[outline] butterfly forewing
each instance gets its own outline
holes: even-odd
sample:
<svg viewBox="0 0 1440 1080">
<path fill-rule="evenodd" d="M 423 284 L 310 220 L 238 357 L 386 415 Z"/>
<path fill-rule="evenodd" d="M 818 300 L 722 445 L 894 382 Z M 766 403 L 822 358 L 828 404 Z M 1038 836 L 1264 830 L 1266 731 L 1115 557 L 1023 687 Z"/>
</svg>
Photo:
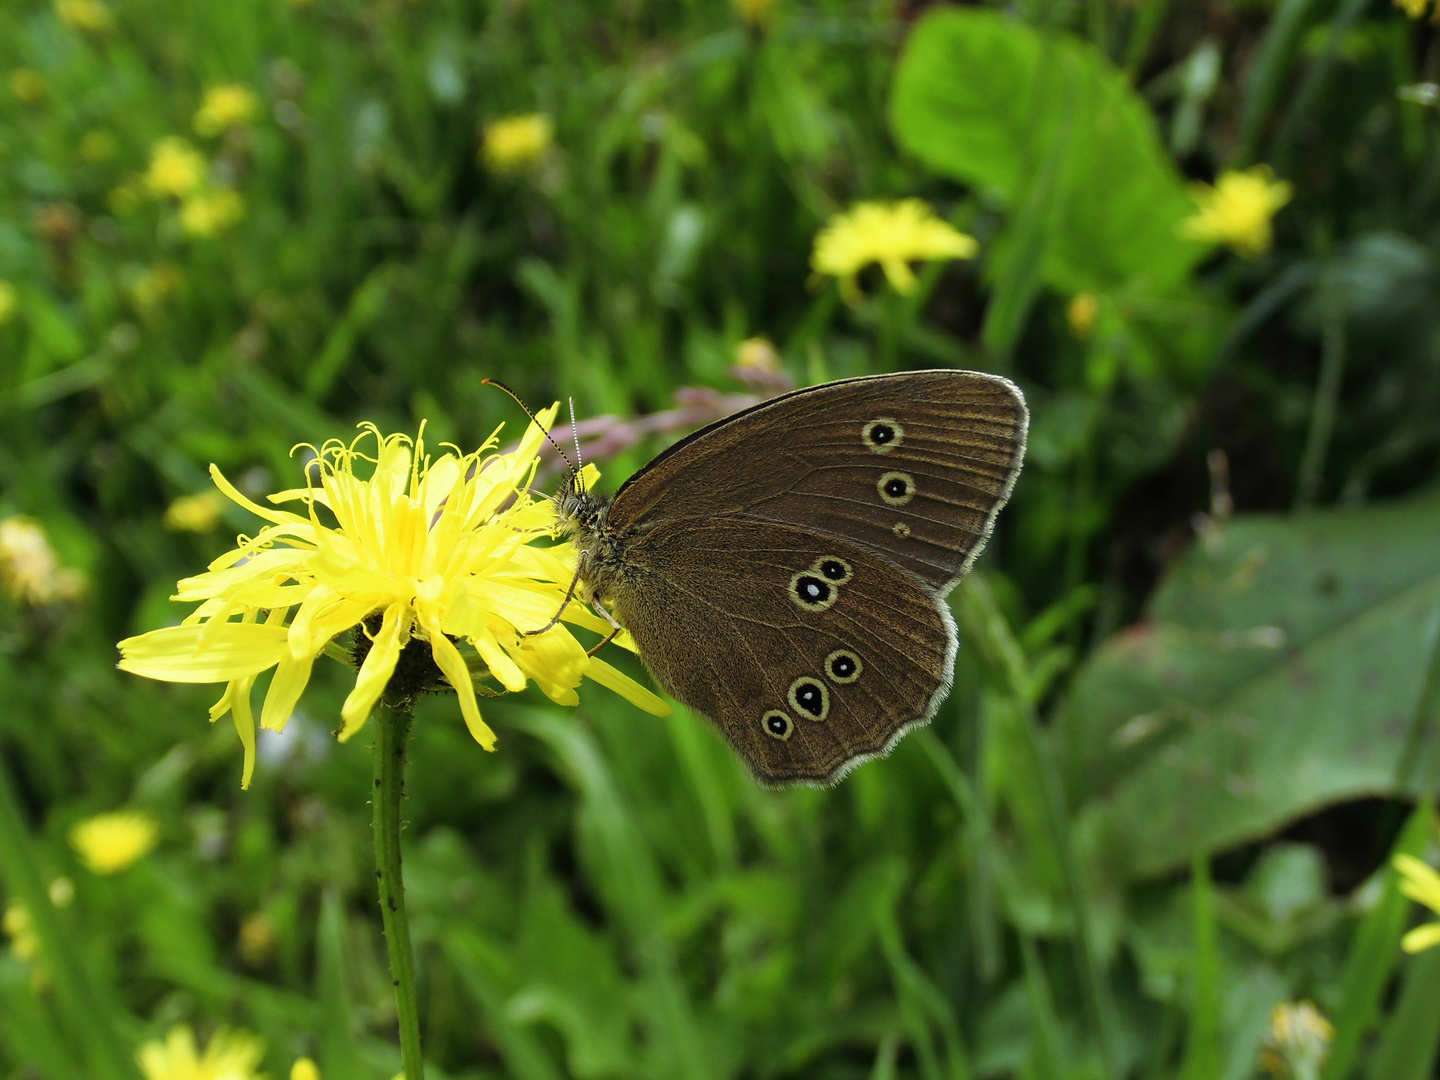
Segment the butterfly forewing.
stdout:
<svg viewBox="0 0 1440 1080">
<path fill-rule="evenodd" d="M 856 762 L 884 752 L 909 725 L 927 720 L 949 684 L 955 637 L 946 609 L 914 577 L 861 547 L 793 526 L 737 519 L 688 519 L 661 523 L 647 530 L 627 549 L 628 584 L 611 598 L 615 612 L 635 637 L 641 656 L 669 694 L 711 717 L 760 780 L 830 782 Z"/>
<path fill-rule="evenodd" d="M 981 548 L 1020 468 L 1028 416 L 1020 392 L 1007 380 L 980 373 L 938 370 L 845 380 L 785 395 L 707 428 L 664 453 L 622 487 L 609 516 L 613 527 L 642 534 L 653 522 L 724 516 L 787 524 L 858 543 L 913 574 L 933 590 L 944 591 L 965 572 Z"/>
</svg>

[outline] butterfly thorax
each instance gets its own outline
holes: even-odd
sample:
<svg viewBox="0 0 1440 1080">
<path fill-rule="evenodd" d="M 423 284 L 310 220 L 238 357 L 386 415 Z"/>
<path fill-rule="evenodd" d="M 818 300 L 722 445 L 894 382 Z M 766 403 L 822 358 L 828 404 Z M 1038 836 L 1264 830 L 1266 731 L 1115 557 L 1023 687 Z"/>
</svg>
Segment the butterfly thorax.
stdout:
<svg viewBox="0 0 1440 1080">
<path fill-rule="evenodd" d="M 571 538 L 580 553 L 579 576 L 587 598 L 605 599 L 621 569 L 623 538 L 608 526 L 608 517 L 612 503 L 612 497 L 582 490 L 578 486 L 578 478 L 573 473 L 563 481 L 554 499 L 558 521 L 557 534 Z"/>
</svg>

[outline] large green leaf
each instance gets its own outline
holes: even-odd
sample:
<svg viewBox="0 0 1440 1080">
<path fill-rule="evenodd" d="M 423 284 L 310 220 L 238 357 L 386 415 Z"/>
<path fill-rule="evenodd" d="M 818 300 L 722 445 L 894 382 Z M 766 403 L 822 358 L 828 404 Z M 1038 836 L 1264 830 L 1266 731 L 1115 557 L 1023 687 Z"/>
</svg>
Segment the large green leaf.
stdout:
<svg viewBox="0 0 1440 1080">
<path fill-rule="evenodd" d="M 1440 501 L 1434 494 L 1399 506 L 1292 517 L 1259 517 L 1237 520 L 1196 545 L 1162 587 L 1146 621 L 1102 645 L 1080 675 L 1055 730 L 1067 746 L 1072 797 L 1092 800 L 1128 872 L 1142 876 L 1180 865 L 1196 850 L 1213 850 L 1264 834 L 1290 819 L 1342 799 L 1414 789 L 1440 771 L 1431 738 L 1412 744 L 1422 712 L 1440 631 Z"/>
<path fill-rule="evenodd" d="M 1149 110 L 1119 70 L 1087 44 L 1065 33 L 1047 33 L 984 9 L 949 9 L 928 14 L 912 33 L 896 73 L 890 105 L 891 126 L 899 145 L 935 171 L 987 192 L 1012 209 L 1018 207 L 1053 146 L 1066 146 L 1041 270 L 1045 282 L 1063 291 L 1109 291 L 1138 279 L 1157 291 L 1182 284 L 1203 248 L 1178 237 L 1177 225 L 1192 209 L 1179 174 L 1158 139 Z"/>
</svg>

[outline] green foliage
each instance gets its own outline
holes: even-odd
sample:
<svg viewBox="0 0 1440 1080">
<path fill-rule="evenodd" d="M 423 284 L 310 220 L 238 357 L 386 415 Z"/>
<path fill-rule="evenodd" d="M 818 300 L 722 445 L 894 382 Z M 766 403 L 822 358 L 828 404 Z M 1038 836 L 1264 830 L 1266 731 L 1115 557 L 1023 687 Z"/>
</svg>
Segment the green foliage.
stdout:
<svg viewBox="0 0 1440 1080">
<path fill-rule="evenodd" d="M 981 569 L 952 598 L 962 638 L 955 690 L 932 725 L 832 790 L 761 791 L 700 717 L 652 718 L 601 692 L 566 711 L 535 695 L 484 701 L 500 749 L 483 754 L 444 695 L 422 701 L 411 742 L 405 860 L 430 1076 L 529 1080 L 728 1077 L 1249 1080 L 1277 1002 L 1311 997 L 1337 1029 L 1326 1080 L 1433 1074 L 1440 951 L 1407 959 L 1397 943 L 1413 916 L 1387 857 L 1432 854 L 1440 680 L 1438 130 L 1423 87 L 1439 71 L 1434 34 L 1387 4 L 1050 2 L 910 12 L 851 0 L 778 0 L 753 23 L 728 3 L 365 1 L 111 4 L 108 30 L 73 26 L 75 5 L 19 0 L 0 9 L 0 517 L 32 517 L 89 587 L 72 600 L 0 599 L 0 892 L 29 912 L 33 951 L 0 950 L 0 1077 L 134 1077 L 134 1049 L 178 1023 L 258 1032 L 273 1078 L 309 1054 L 328 1080 L 383 1080 L 396 1073 L 395 1012 L 373 881 L 368 733 L 342 746 L 330 737 L 351 672 L 326 660 L 285 734 L 261 732 L 255 785 L 242 794 L 236 735 L 202 719 L 219 690 L 143 683 L 114 670 L 116 639 L 179 618 L 167 596 L 253 522 L 234 506 L 198 534 L 164 524 L 173 499 L 207 491 L 212 461 L 252 497 L 298 483 L 301 444 L 349 434 L 360 419 L 472 447 L 519 410 L 481 380 L 499 377 L 536 406 L 573 394 L 580 417 L 641 415 L 731 390 L 737 346 L 763 333 L 797 383 L 928 364 L 1000 370 L 1022 383 L 1033 409 L 1029 462 Z M 907 297 L 867 270 L 855 307 L 809 273 L 815 231 L 855 200 L 919 196 L 982 243 L 978 261 L 928 264 Z M 1295 186 L 1267 254 L 1247 260 L 1179 235 L 1194 205 L 1186 183 L 1262 161 Z M 145 181 L 157 142 L 180 136 L 204 157 L 196 191 L 234 190 L 243 216 L 209 235 Z M 129 804 L 161 822 L 159 848 L 113 877 L 86 870 L 67 838 L 77 820 Z M 532 111 L 553 121 L 554 144 L 526 165 L 486 167 L 483 125 Z M 205 91 L 230 82 L 250 88 L 257 110 L 218 135 L 193 128 Z M 670 427 L 599 462 L 612 487 L 680 431 Z"/>
</svg>

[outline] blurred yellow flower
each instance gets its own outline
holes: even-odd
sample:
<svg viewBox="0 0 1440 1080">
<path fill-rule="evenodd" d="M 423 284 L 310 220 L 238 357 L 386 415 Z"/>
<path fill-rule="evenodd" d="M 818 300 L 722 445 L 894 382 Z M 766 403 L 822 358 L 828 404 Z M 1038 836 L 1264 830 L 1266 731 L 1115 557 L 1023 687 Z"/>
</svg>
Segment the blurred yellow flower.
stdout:
<svg viewBox="0 0 1440 1080">
<path fill-rule="evenodd" d="M 68 907 L 74 900 L 74 885 L 70 878 L 63 876 L 59 876 L 52 881 L 48 889 L 49 898 L 54 906 L 62 909 Z"/>
<path fill-rule="evenodd" d="M 46 93 L 46 84 L 42 76 L 32 69 L 21 67 L 13 70 L 9 77 L 9 87 L 14 97 L 26 104 L 34 104 L 43 99 Z"/>
<path fill-rule="evenodd" d="M 1396 6 L 1402 9 L 1410 19 L 1418 19 L 1424 17 L 1430 0 L 1394 0 Z M 1437 6 L 1436 13 L 1437 18 L 1440 18 L 1440 6 Z"/>
<path fill-rule="evenodd" d="M 1401 854 L 1394 857 L 1393 865 L 1402 877 L 1400 888 L 1403 894 L 1440 915 L 1440 873 L 1419 859 L 1406 854 Z M 1415 953 L 1440 944 L 1440 922 L 1431 922 L 1410 930 L 1402 940 L 1402 947 L 1406 952 Z"/>
<path fill-rule="evenodd" d="M 1281 1002 L 1272 1011 L 1270 1029 L 1265 1038 L 1260 1057 L 1261 1067 L 1275 1077 L 1308 1080 L 1319 1076 L 1335 1034 L 1331 1024 L 1311 1001 Z"/>
<path fill-rule="evenodd" d="M 1072 336 L 1079 341 L 1088 341 L 1093 333 L 1099 310 L 1099 301 L 1094 293 L 1086 291 L 1073 296 L 1066 309 L 1067 320 Z"/>
<path fill-rule="evenodd" d="M 152 149 L 150 164 L 145 177 L 145 184 L 153 195 L 182 197 L 200 188 L 205 181 L 207 166 L 205 158 L 184 139 L 173 135 L 159 139 Z"/>
<path fill-rule="evenodd" d="M 13 285 L 8 281 L 0 280 L 0 325 L 4 325 L 13 317 L 18 307 L 18 294 Z"/>
<path fill-rule="evenodd" d="M 11 952 L 21 961 L 30 962 L 38 957 L 40 950 L 40 943 L 28 910 L 19 900 L 11 899 L 7 903 L 0 926 L 11 939 Z"/>
<path fill-rule="evenodd" d="M 321 1073 L 315 1062 L 309 1058 L 301 1058 L 296 1060 L 291 1069 L 290 1080 L 321 1080 Z"/>
<path fill-rule="evenodd" d="M 742 341 L 736 349 L 736 363 L 739 367 L 756 369 L 769 372 L 777 371 L 780 364 L 780 357 L 773 343 L 766 336 L 757 336 Z"/>
<path fill-rule="evenodd" d="M 203 1055 L 198 1053 L 193 1031 L 187 1025 L 177 1025 L 170 1029 L 164 1042 L 150 1040 L 140 1048 L 136 1058 L 146 1080 L 259 1080 L 257 1069 L 264 1052 L 263 1042 L 257 1037 L 242 1030 L 218 1029 L 208 1042 Z"/>
<path fill-rule="evenodd" d="M 218 492 L 207 491 L 176 498 L 167 508 L 163 520 L 165 527 L 172 531 L 185 531 L 203 534 L 213 531 L 220 522 L 225 502 Z"/>
<path fill-rule="evenodd" d="M 109 30 L 113 24 L 113 16 L 109 8 L 99 0 L 55 0 L 54 4 L 57 15 L 62 22 L 75 29 L 87 32 L 98 33 Z"/>
<path fill-rule="evenodd" d="M 61 566 L 43 527 L 31 519 L 19 516 L 13 516 L 0 521 L 0 584 L 13 600 L 20 603 L 36 605 L 74 598 L 84 590 L 85 579 L 79 571 Z"/>
<path fill-rule="evenodd" d="M 259 672 L 276 668 L 261 712 L 261 727 L 283 729 L 308 681 L 317 654 L 335 637 L 359 626 L 366 651 L 353 687 L 341 709 L 343 741 L 360 729 L 388 682 L 407 643 L 419 642 L 457 696 L 470 734 L 486 749 L 494 749 L 495 735 L 481 718 L 470 670 L 452 638 L 466 639 L 504 690 L 520 691 L 531 678 L 553 701 L 578 705 L 577 685 L 588 677 L 658 715 L 669 711 L 662 700 L 586 650 L 562 623 L 530 636 L 564 607 L 564 620 L 603 633 L 608 625 L 575 600 L 565 603 L 577 556 L 570 544 L 538 548 L 531 541 L 551 534 L 557 522 L 552 502 L 530 495 L 539 445 L 559 406 L 551 406 L 529 428 L 515 451 L 496 454 L 498 431 L 474 454 L 427 456 L 422 437 L 383 435 L 370 423 L 350 445 L 334 440 L 312 449 L 304 488 L 271 495 L 272 504 L 299 503 L 304 515 L 260 506 L 241 495 L 212 464 L 211 476 L 224 495 L 271 524 L 210 564 L 208 572 L 179 582 L 176 600 L 203 602 L 181 623 L 120 642 L 122 670 L 166 681 L 229 684 L 210 714 L 212 721 L 230 711 L 245 749 L 244 786 L 250 782 L 256 754 L 250 691 Z M 321 507 L 338 523 L 333 529 L 320 521 Z M 361 462 L 372 466 L 366 479 L 354 471 Z"/>
<path fill-rule="evenodd" d="M 151 314 L 162 304 L 177 293 L 183 281 L 182 271 L 175 263 L 161 262 L 144 270 L 131 284 L 130 291 L 135 304 L 142 314 Z"/>
<path fill-rule="evenodd" d="M 482 153 L 486 167 L 497 173 L 507 173 L 519 171 L 539 161 L 553 143 L 553 124 L 548 116 L 536 113 L 514 116 L 485 123 Z"/>
<path fill-rule="evenodd" d="M 255 912 L 243 917 L 239 930 L 239 951 L 244 962 L 253 967 L 263 966 L 273 955 L 279 940 L 276 923 L 266 912 Z"/>
<path fill-rule="evenodd" d="M 763 28 L 769 24 L 775 4 L 775 0 L 733 0 L 734 7 L 746 23 L 757 28 Z"/>
<path fill-rule="evenodd" d="M 102 163 L 113 159 L 117 151 L 117 143 L 114 135 L 105 129 L 93 129 L 82 136 L 79 146 L 80 153 L 83 159 L 92 164 Z"/>
<path fill-rule="evenodd" d="M 202 103 L 193 120 L 194 130 L 202 136 L 212 136 L 220 134 L 230 127 L 250 121 L 258 109 L 258 99 L 249 87 L 240 83 L 231 83 L 212 87 L 205 92 Z"/>
<path fill-rule="evenodd" d="M 1182 236 L 1197 240 L 1223 243 L 1242 256 L 1252 259 L 1268 251 L 1273 241 L 1271 218 L 1293 197 L 1293 185 L 1286 181 L 1276 181 L 1269 166 L 1257 165 L 1244 172 L 1231 170 L 1223 173 L 1214 187 L 1203 182 L 1191 184 L 1191 193 L 1199 212 L 1181 223 L 1180 228 Z"/>
<path fill-rule="evenodd" d="M 88 869 L 97 874 L 108 875 L 123 871 L 152 850 L 158 840 L 158 824 L 152 816 L 136 811 L 116 811 L 95 816 L 77 823 L 70 830 L 70 842 Z"/>
<path fill-rule="evenodd" d="M 916 278 L 908 263 L 917 260 L 944 260 L 975 257 L 979 249 L 976 240 L 937 217 L 925 202 L 914 198 L 893 202 L 866 202 L 855 205 L 850 211 L 835 215 L 815 238 L 811 264 L 816 274 L 838 277 L 842 294 L 848 303 L 858 302 L 860 295 L 855 276 L 870 262 L 879 262 L 892 288 L 905 295 L 915 290 Z"/>
<path fill-rule="evenodd" d="M 226 230 L 241 220 L 244 215 L 244 201 L 238 193 L 228 188 L 218 188 L 186 196 L 181 206 L 180 219 L 183 230 L 189 237 L 208 238 Z"/>
</svg>

